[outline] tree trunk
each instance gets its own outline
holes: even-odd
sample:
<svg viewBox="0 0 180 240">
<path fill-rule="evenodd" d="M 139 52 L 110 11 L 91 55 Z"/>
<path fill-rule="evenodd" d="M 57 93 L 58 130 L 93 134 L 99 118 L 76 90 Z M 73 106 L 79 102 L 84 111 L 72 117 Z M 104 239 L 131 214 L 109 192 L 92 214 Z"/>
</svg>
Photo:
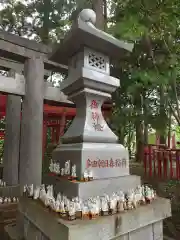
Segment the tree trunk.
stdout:
<svg viewBox="0 0 180 240">
<path fill-rule="evenodd" d="M 96 27 L 102 30 L 104 30 L 104 23 L 105 25 L 104 16 L 104 0 L 92 0 L 92 4 L 93 8 L 96 13 Z"/>
<path fill-rule="evenodd" d="M 104 4 L 104 31 L 108 30 L 107 29 L 108 15 L 107 11 L 108 13 L 107 8 L 107 0 L 103 0 Z"/>
<path fill-rule="evenodd" d="M 160 98 L 160 119 L 162 119 L 162 125 L 160 133 L 160 144 L 166 144 L 166 137 L 167 121 L 167 117 L 165 105 L 165 94 L 164 87 L 165 86 L 161 85 L 159 90 Z"/>
<path fill-rule="evenodd" d="M 127 145 L 129 153 L 129 159 L 133 158 L 132 157 L 132 149 L 133 135 L 134 134 L 132 130 L 133 129 L 129 129 L 128 137 L 127 142 L 128 147 Z"/>
<path fill-rule="evenodd" d="M 147 107 L 146 96 L 145 97 L 146 93 L 144 91 L 143 98 L 143 113 L 144 117 L 143 115 L 144 121 L 144 144 L 147 145 L 148 143 L 148 119 L 147 121 L 148 115 L 147 117 L 148 113 L 147 115 L 148 109 Z"/>
<path fill-rule="evenodd" d="M 124 131 L 121 127 L 118 131 L 119 143 L 123 145 L 124 145 L 124 141 L 125 137 L 124 135 Z"/>
<path fill-rule="evenodd" d="M 137 115 L 136 118 L 135 124 L 136 134 L 136 161 L 141 162 L 143 161 L 144 155 L 144 140 L 143 125 L 142 116 L 143 118 L 142 111 L 142 96 L 137 94 L 136 95 L 134 101 L 135 110 Z"/>
<path fill-rule="evenodd" d="M 141 121 L 137 119 L 135 126 L 136 128 L 136 161 L 138 162 L 142 162 L 144 157 L 144 138 L 143 129 L 143 125 L 142 121 Z"/>
<path fill-rule="evenodd" d="M 144 126 L 144 144 L 147 145 L 148 145 L 148 125 L 145 121 Z"/>
<path fill-rule="evenodd" d="M 171 113 L 174 117 L 176 120 L 179 126 L 180 124 L 180 110 L 179 101 L 177 89 L 177 79 L 175 78 L 172 79 L 172 83 L 171 87 L 173 92 L 174 92 L 175 101 L 176 105 L 175 103 L 176 106 L 172 106 L 175 104 L 172 105 L 171 101 L 168 101 L 168 102 L 170 109 Z"/>
<path fill-rule="evenodd" d="M 43 0 L 43 23 L 41 37 L 42 41 L 44 44 L 48 44 L 50 39 L 49 40 L 49 36 L 50 28 L 49 30 L 50 17 L 51 1 L 52 0 Z"/>
<path fill-rule="evenodd" d="M 172 122 L 171 117 L 171 111 L 169 111 L 169 116 L 168 129 L 168 146 L 170 149 L 171 145 L 171 126 Z"/>
</svg>

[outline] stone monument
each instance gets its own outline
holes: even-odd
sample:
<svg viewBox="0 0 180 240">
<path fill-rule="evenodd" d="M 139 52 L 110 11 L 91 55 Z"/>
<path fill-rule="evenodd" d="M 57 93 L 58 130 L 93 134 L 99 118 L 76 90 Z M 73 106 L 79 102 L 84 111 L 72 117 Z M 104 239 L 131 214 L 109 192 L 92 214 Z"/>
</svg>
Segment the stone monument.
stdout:
<svg viewBox="0 0 180 240">
<path fill-rule="evenodd" d="M 85 9 L 80 14 L 77 21 L 59 46 L 54 51 L 49 59 L 69 66 L 68 78 L 63 81 L 61 85 L 62 91 L 68 95 L 69 99 L 76 103 L 77 114 L 68 130 L 62 138 L 62 143 L 53 151 L 53 162 L 58 162 L 65 173 L 72 169 L 73 173 L 73 177 L 77 177 L 78 181 L 70 181 L 66 178 L 57 179 L 56 175 L 47 178 L 48 183 L 53 183 L 56 193 L 60 192 L 70 198 L 77 197 L 84 199 L 105 194 L 110 194 L 120 190 L 124 191 L 130 189 L 136 188 L 141 182 L 139 176 L 131 176 L 129 173 L 129 164 L 128 151 L 121 145 L 117 143 L 118 139 L 116 135 L 112 132 L 103 118 L 101 111 L 101 106 L 106 99 L 111 97 L 111 93 L 117 89 L 120 85 L 119 79 L 110 76 L 110 58 L 119 60 L 125 53 L 133 51 L 133 44 L 123 42 L 100 30 L 95 27 L 96 15 L 91 9 Z M 92 221 L 86 221 L 78 220 L 71 222 L 59 219 L 45 209 L 31 201 L 20 201 L 20 211 L 24 218 L 24 236 L 26 240 L 32 239 L 63 240 L 69 239 L 74 240 L 78 239 L 81 240 L 108 240 L 112 239 L 125 240 L 163 240 L 162 220 L 171 215 L 171 209 L 169 200 L 159 198 L 151 204 L 140 207 L 134 210 L 123 213 L 105 217 L 101 217 Z M 84 182 L 82 180 L 90 171 L 91 181 Z"/>
<path fill-rule="evenodd" d="M 75 102 L 77 110 L 76 117 L 66 133 L 62 138 L 62 142 L 53 153 L 53 160 L 59 162 L 63 167 L 68 158 L 73 166 L 74 163 L 77 168 L 77 178 L 82 179 L 85 171 L 91 171 L 94 179 L 98 180 L 95 184 L 91 182 L 86 184 L 78 182 L 61 181 L 56 183 L 56 190 L 65 193 L 68 197 L 77 196 L 85 198 L 96 195 L 116 191 L 119 186 L 120 182 L 127 188 L 121 177 L 126 175 L 129 182 L 129 186 L 133 187 L 134 182 L 136 187 L 140 179 L 129 175 L 129 164 L 128 151 L 121 145 L 117 143 L 118 139 L 108 126 L 102 115 L 101 108 L 104 101 L 111 97 L 111 93 L 115 91 L 120 85 L 119 79 L 110 76 L 110 58 L 120 58 L 126 53 L 133 50 L 133 44 L 122 42 L 95 27 L 96 17 L 94 11 L 86 9 L 82 11 L 76 23 L 70 32 L 65 38 L 61 47 L 55 50 L 51 57 L 53 61 L 63 62 L 63 64 L 68 64 L 69 69 L 68 76 L 61 84 L 61 90 L 68 95 L 70 100 Z M 111 188 L 108 187 L 111 183 Z"/>
</svg>

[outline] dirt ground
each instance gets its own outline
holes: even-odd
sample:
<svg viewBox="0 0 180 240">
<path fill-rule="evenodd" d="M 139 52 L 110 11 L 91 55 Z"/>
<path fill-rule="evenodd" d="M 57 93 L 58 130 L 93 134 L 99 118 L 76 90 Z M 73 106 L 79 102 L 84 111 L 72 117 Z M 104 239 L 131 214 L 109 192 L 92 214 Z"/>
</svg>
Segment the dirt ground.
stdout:
<svg viewBox="0 0 180 240">
<path fill-rule="evenodd" d="M 164 221 L 164 234 L 177 240 L 180 240 L 180 181 L 172 180 L 168 179 L 164 180 L 156 178 L 151 178 L 145 177 L 144 173 L 144 169 L 142 165 L 140 164 L 134 163 L 130 163 L 130 168 L 131 174 L 133 174 L 141 176 L 142 180 L 142 182 L 149 184 L 156 190 L 158 195 L 162 197 L 168 198 L 171 200 L 172 206 L 172 217 Z"/>
</svg>

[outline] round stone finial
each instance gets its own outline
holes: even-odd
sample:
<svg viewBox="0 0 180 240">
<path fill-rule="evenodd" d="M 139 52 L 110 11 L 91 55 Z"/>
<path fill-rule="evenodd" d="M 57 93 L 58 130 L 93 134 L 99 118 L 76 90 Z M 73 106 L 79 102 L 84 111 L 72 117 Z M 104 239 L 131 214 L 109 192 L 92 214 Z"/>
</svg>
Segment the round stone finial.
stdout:
<svg viewBox="0 0 180 240">
<path fill-rule="evenodd" d="M 91 9 L 84 9 L 80 12 L 79 16 L 83 22 L 89 22 L 93 24 L 94 26 L 96 22 L 96 13 Z"/>
</svg>

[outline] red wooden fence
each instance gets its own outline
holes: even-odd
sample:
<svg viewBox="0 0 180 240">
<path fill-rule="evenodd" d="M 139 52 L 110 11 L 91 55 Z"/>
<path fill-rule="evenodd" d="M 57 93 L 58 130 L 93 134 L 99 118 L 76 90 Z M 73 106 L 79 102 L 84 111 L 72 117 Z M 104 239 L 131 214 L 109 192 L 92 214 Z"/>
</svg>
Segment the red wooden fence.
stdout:
<svg viewBox="0 0 180 240">
<path fill-rule="evenodd" d="M 169 149 L 167 148 L 163 145 L 147 145 L 149 146 L 145 147 L 144 154 L 144 171 L 146 176 L 152 177 L 156 177 L 166 179 L 176 179 L 180 180 L 180 149 Z"/>
<path fill-rule="evenodd" d="M 4 138 L 4 131 L 0 131 L 0 140 L 3 140 Z"/>
</svg>

